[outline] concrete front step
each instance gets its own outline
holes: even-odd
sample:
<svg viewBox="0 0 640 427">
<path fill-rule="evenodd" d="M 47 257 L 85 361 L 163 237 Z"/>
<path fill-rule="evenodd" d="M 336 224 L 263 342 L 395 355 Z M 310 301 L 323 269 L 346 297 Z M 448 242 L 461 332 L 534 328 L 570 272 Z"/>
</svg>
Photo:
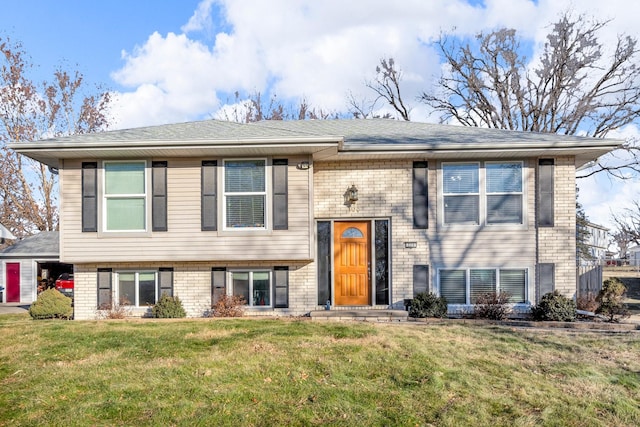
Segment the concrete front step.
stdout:
<svg viewBox="0 0 640 427">
<path fill-rule="evenodd" d="M 392 322 L 406 321 L 408 316 L 408 312 L 401 310 L 318 310 L 316 311 L 311 311 L 310 316 L 312 320 L 325 321 L 334 321 L 357 320 L 359 321 Z"/>
</svg>

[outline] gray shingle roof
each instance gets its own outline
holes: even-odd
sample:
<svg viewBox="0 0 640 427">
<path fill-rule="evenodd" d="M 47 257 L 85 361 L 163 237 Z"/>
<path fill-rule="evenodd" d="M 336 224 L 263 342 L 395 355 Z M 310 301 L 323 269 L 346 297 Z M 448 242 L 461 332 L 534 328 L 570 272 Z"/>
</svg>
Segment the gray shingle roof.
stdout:
<svg viewBox="0 0 640 427">
<path fill-rule="evenodd" d="M 72 142 L 93 143 L 137 142 L 148 141 L 208 141 L 212 143 L 231 140 L 244 141 L 256 139 L 298 139 L 335 137 L 344 138 L 345 143 L 421 143 L 430 142 L 434 144 L 443 143 L 490 143 L 498 141 L 574 142 L 592 139 L 576 136 L 529 132 L 523 132 L 483 128 L 381 119 L 363 120 L 350 119 L 346 120 L 312 120 L 264 121 L 245 124 L 225 121 L 210 120 L 162 125 L 130 129 L 118 130 L 41 140 L 40 143 L 56 143 L 63 144 Z"/>
<path fill-rule="evenodd" d="M 0 257 L 8 256 L 13 257 L 32 257 L 45 256 L 49 257 L 54 256 L 59 256 L 59 233 L 54 231 L 48 232 L 41 232 L 32 236 L 27 237 L 14 243 L 13 245 L 6 248 L 0 252 Z"/>
<path fill-rule="evenodd" d="M 234 156 L 311 154 L 316 159 L 336 159 L 347 156 L 365 158 L 374 158 L 422 155 L 426 157 L 494 155 L 576 155 L 578 165 L 594 159 L 622 144 L 622 140 L 586 138 L 577 136 L 515 131 L 401 121 L 384 119 L 364 120 L 338 120 L 266 121 L 246 124 L 212 120 L 164 125 L 64 137 L 33 142 L 9 144 L 15 150 L 51 166 L 58 167 L 60 158 L 114 158 Z"/>
</svg>

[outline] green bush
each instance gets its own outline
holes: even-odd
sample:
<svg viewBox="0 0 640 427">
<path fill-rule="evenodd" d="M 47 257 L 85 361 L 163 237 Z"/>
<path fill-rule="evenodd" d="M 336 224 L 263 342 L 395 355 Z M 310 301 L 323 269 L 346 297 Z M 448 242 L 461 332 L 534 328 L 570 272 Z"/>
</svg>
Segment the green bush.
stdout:
<svg viewBox="0 0 640 427">
<path fill-rule="evenodd" d="M 170 297 L 165 293 L 163 293 L 159 300 L 152 308 L 152 317 L 157 318 L 182 318 L 186 317 L 186 313 L 181 301 L 177 296 Z"/>
<path fill-rule="evenodd" d="M 557 290 L 553 292 L 545 294 L 541 299 L 539 303 L 531 309 L 531 313 L 534 319 L 540 321 L 574 321 L 577 315 L 576 308 L 576 304 L 573 300 L 562 295 Z"/>
<path fill-rule="evenodd" d="M 509 293 L 500 291 L 501 292 L 491 292 L 482 294 L 477 297 L 474 308 L 474 316 L 478 318 L 496 320 L 502 320 L 506 319 L 511 311 L 511 309 L 508 304 L 511 296 Z"/>
<path fill-rule="evenodd" d="M 628 311 L 623 301 L 626 295 L 626 287 L 618 278 L 611 278 L 604 281 L 603 286 L 595 300 L 599 303 L 599 307 L 596 309 L 596 313 L 604 315 L 609 322 L 617 322 L 621 319 L 629 316 Z"/>
<path fill-rule="evenodd" d="M 432 293 L 423 292 L 416 295 L 412 300 L 409 312 L 409 317 L 420 318 L 432 317 L 441 318 L 446 317 L 447 313 L 447 302 L 445 297 L 439 297 Z"/>
<path fill-rule="evenodd" d="M 36 301 L 32 303 L 29 309 L 29 313 L 33 319 L 48 319 L 57 318 L 68 319 L 73 316 L 72 300 L 55 289 L 51 288 L 39 294 L 39 295 Z"/>
</svg>

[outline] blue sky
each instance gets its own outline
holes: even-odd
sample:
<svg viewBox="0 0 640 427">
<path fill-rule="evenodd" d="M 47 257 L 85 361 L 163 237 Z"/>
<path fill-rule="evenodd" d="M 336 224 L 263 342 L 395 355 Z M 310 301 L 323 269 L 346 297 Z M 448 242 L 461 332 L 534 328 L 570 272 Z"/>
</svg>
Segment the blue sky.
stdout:
<svg viewBox="0 0 640 427">
<path fill-rule="evenodd" d="M 121 50 L 131 50 L 136 44 L 142 43 L 155 31 L 165 34 L 169 32 L 180 32 L 180 27 L 189 20 L 198 4 L 198 0 L 162 1 L 113 0 L 103 1 L 62 0 L 58 1 L 40 0 L 26 0 L 14 1 L 4 0 L 2 6 L 0 16 L 0 34 L 22 42 L 26 51 L 32 58 L 34 64 L 38 64 L 42 75 L 47 77 L 56 66 L 65 62 L 77 68 L 91 81 L 108 85 L 112 87 L 117 86 L 110 78 L 110 73 L 123 65 Z"/>
<path fill-rule="evenodd" d="M 456 29 L 458 35 L 465 36 L 503 26 L 516 28 L 534 50 L 542 44 L 549 25 L 567 8 L 599 18 L 612 20 L 602 37 L 606 43 L 613 43 L 617 34 L 626 33 L 640 37 L 637 21 L 640 5 L 626 0 L 483 0 L 400 0 L 396 2 L 385 0 L 206 0 L 118 0 L 100 1 L 58 0 L 4 0 L 0 10 L 0 35 L 21 42 L 37 68 L 34 72 L 34 80 L 49 79 L 56 65 L 81 71 L 87 80 L 113 91 L 113 129 L 222 117 L 233 108 L 233 93 L 272 92 L 286 102 L 303 96 L 315 107 L 333 111 L 345 111 L 348 92 L 359 99 L 372 97 L 363 82 L 373 77 L 380 58 L 392 56 L 402 69 L 405 99 L 412 102 L 412 120 L 436 122 L 437 117 L 429 116 L 425 106 L 413 101 L 425 88 L 429 88 L 440 71 L 438 57 L 428 45 L 443 30 Z M 580 182 L 581 201 L 592 221 L 610 225 L 610 213 L 627 205 L 633 199 L 640 199 L 638 180 L 620 182 L 599 177 Z M 632 126 L 612 137 L 640 136 L 637 126 Z"/>
</svg>

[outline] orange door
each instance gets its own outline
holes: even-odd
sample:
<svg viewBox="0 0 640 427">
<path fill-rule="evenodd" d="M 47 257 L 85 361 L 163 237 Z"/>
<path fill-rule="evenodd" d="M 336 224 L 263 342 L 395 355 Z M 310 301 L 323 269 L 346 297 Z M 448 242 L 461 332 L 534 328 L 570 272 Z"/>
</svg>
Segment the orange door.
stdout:
<svg viewBox="0 0 640 427">
<path fill-rule="evenodd" d="M 334 280 L 335 286 L 335 305 L 370 305 L 370 276 L 369 272 L 370 258 L 370 222 L 336 222 L 334 226 L 334 262 L 335 276 Z"/>
</svg>

